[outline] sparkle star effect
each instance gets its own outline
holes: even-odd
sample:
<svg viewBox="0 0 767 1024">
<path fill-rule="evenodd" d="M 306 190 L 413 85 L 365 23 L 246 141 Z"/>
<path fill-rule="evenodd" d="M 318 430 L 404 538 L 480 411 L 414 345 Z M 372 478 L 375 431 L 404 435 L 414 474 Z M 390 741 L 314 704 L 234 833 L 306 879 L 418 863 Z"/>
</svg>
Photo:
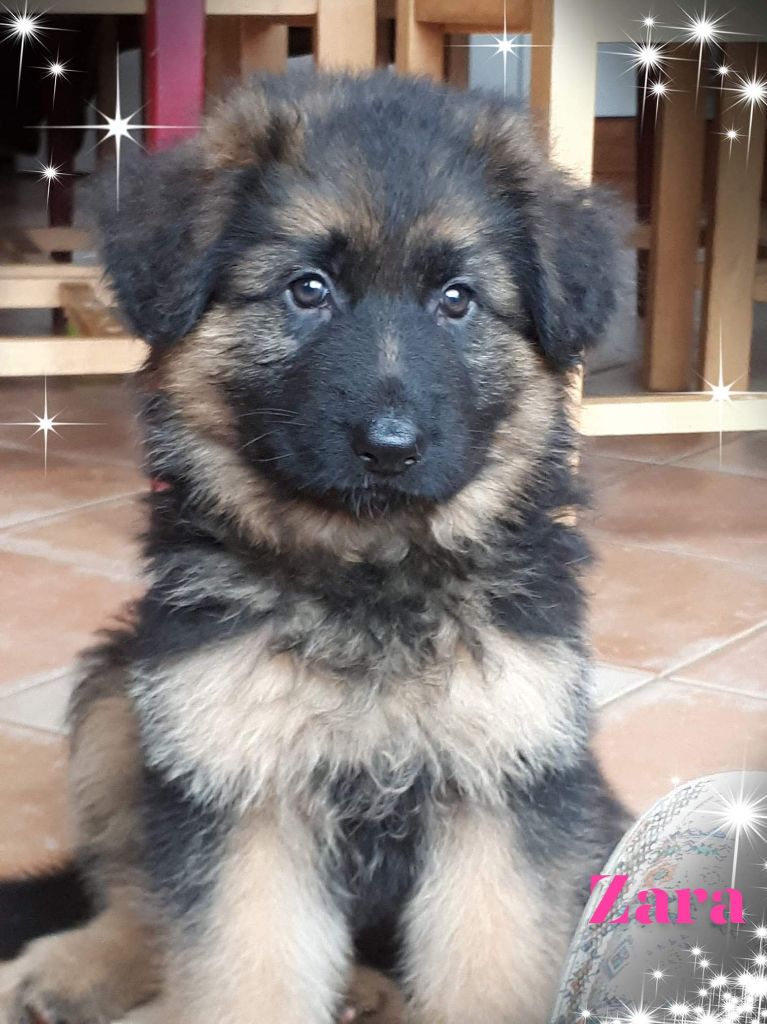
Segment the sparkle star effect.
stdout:
<svg viewBox="0 0 767 1024">
<path fill-rule="evenodd" d="M 692 946 L 689 951 L 693 959 L 698 980 L 694 982 L 691 990 L 682 992 L 662 1006 L 651 1005 L 642 997 L 639 1003 L 631 1006 L 622 1002 L 620 1013 L 602 1017 L 590 1009 L 587 1018 L 581 1014 L 576 1020 L 590 1019 L 605 1024 L 759 1024 L 767 1018 L 767 977 L 763 965 L 767 960 L 762 941 L 753 932 L 758 948 L 742 962 L 742 968 L 730 975 L 719 965 L 713 966 L 699 946 Z M 659 967 L 648 972 L 648 976 L 663 975 L 664 980 L 674 977 Z"/>
<path fill-rule="evenodd" d="M 509 34 L 506 5 L 504 1 L 503 12 L 503 30 L 501 35 L 493 37 L 494 42 L 486 43 L 450 44 L 471 49 L 489 49 L 493 51 L 492 56 L 501 56 L 503 69 L 503 93 L 506 97 L 508 90 L 508 58 L 516 58 L 521 50 L 546 47 L 546 44 L 535 44 L 524 41 L 524 37 L 518 33 Z"/>
<path fill-rule="evenodd" d="M 664 95 L 666 91 L 653 82 L 651 77 L 665 71 L 667 62 L 692 59 L 687 57 L 672 55 L 674 45 L 682 43 L 697 44 L 697 63 L 696 96 L 699 92 L 704 64 L 704 56 L 709 49 L 721 47 L 724 37 L 743 35 L 723 28 L 724 15 L 711 16 L 705 2 L 701 13 L 695 13 L 682 9 L 683 23 L 679 25 L 660 24 L 651 13 L 639 20 L 645 30 L 643 38 L 630 40 L 631 46 L 628 52 L 629 70 L 639 71 L 642 75 L 642 113 L 647 95 L 651 93 L 657 97 Z M 732 69 L 723 62 L 715 69 L 722 88 L 726 77 L 732 73 Z M 653 29 L 663 29 L 674 35 L 662 42 L 653 39 Z"/>
<path fill-rule="evenodd" d="M 725 80 L 732 74 L 732 70 L 725 62 L 716 67 L 715 72 L 716 75 L 719 80 L 719 84 L 720 92 L 723 91 Z"/>
<path fill-rule="evenodd" d="M 758 74 L 758 54 L 752 75 L 734 74 L 732 80 L 734 84 L 728 87 L 726 91 L 733 95 L 733 101 L 730 107 L 741 106 L 748 110 L 749 120 L 747 137 L 748 143 L 747 152 L 749 156 L 754 117 L 757 111 L 767 109 L 767 77 Z"/>
<path fill-rule="evenodd" d="M 55 165 L 51 160 L 46 164 L 39 161 L 39 169 L 27 172 L 38 174 L 38 180 L 47 182 L 47 191 L 46 206 L 49 206 L 51 186 L 54 182 L 58 182 L 62 176 L 69 176 L 69 172 L 62 171 L 62 165 Z"/>
<path fill-rule="evenodd" d="M 47 382 L 47 377 L 44 381 L 44 395 L 42 415 L 30 413 L 33 418 L 28 421 L 13 421 L 0 423 L 0 426 L 14 426 L 35 427 L 32 437 L 39 433 L 43 434 L 44 460 L 44 472 L 47 476 L 48 458 L 49 434 L 53 433 L 57 436 L 61 437 L 56 428 L 72 426 L 96 426 L 101 424 L 88 421 L 65 421 L 59 419 L 60 413 L 50 414 L 48 401 Z"/>
<path fill-rule="evenodd" d="M 681 26 L 666 26 L 681 35 L 683 41 L 698 45 L 696 97 L 699 91 L 703 66 L 704 53 L 711 47 L 721 46 L 724 37 L 742 35 L 742 33 L 730 31 L 722 27 L 725 15 L 714 17 L 709 14 L 707 4 L 704 4 L 702 13 L 692 13 L 682 9 L 685 21 Z"/>
<path fill-rule="evenodd" d="M 165 129 L 189 131 L 190 125 L 169 125 L 138 123 L 133 120 L 139 113 L 141 108 L 126 116 L 122 114 L 119 65 L 119 52 L 118 50 L 116 64 L 115 112 L 111 117 L 95 106 L 93 108 L 102 120 L 94 124 L 52 125 L 48 127 L 60 129 L 85 130 L 93 128 L 97 131 L 103 133 L 98 142 L 99 145 L 111 138 L 115 140 L 115 158 L 116 204 L 119 210 L 120 196 L 121 145 L 124 138 L 136 145 L 141 145 L 132 133 L 140 130 L 161 128 Z"/>
<path fill-rule="evenodd" d="M 767 841 L 767 797 L 757 797 L 745 791 L 745 777 L 742 776 L 739 790 L 726 795 L 718 793 L 716 795 L 718 806 L 709 811 L 701 811 L 701 813 L 713 816 L 715 821 L 714 831 L 723 831 L 734 838 L 733 859 L 731 886 L 735 886 L 740 846 L 744 840 L 752 843 L 755 838 L 762 842 Z M 703 960 L 698 963 L 702 966 Z"/>
<path fill-rule="evenodd" d="M 740 140 L 741 136 L 740 131 L 733 126 L 718 134 L 729 141 L 729 155 L 732 156 L 732 148 L 734 143 Z"/>
<path fill-rule="evenodd" d="M 69 61 L 62 61 L 57 51 L 57 58 L 49 60 L 42 66 L 36 66 L 36 70 L 41 70 L 45 72 L 45 77 L 53 80 L 53 86 L 52 100 L 55 105 L 57 86 L 59 80 L 66 81 L 73 72 L 69 65 Z"/>
<path fill-rule="evenodd" d="M 748 392 L 733 390 L 740 377 L 728 384 L 724 382 L 723 355 L 723 336 L 722 325 L 720 321 L 719 336 L 719 372 L 716 384 L 703 377 L 703 382 L 709 390 L 711 401 L 718 404 L 719 422 L 719 462 L 722 466 L 725 407 L 736 396 L 746 396 Z"/>
<path fill-rule="evenodd" d="M 4 38 L 19 43 L 19 59 L 17 81 L 17 100 L 19 95 L 20 89 L 25 47 L 27 43 L 39 42 L 43 32 L 48 30 L 43 25 L 40 14 L 30 14 L 28 8 L 28 2 L 25 0 L 23 10 L 14 11 L 3 4 L 2 6 L 9 18 L 0 23 L 0 28 L 7 30 Z"/>
<path fill-rule="evenodd" d="M 642 24 L 646 30 L 644 38 L 636 39 L 629 37 L 630 46 L 628 51 L 612 51 L 613 55 L 624 57 L 628 60 L 627 72 L 633 70 L 642 74 L 641 88 L 642 94 L 641 119 L 643 121 L 647 97 L 651 93 L 659 100 L 668 89 L 666 84 L 659 86 L 659 76 L 664 72 L 669 61 L 681 59 L 672 56 L 666 45 L 653 40 L 652 31 L 656 24 L 656 20 L 651 14 L 642 19 Z M 652 76 L 656 76 L 654 81 Z"/>
</svg>

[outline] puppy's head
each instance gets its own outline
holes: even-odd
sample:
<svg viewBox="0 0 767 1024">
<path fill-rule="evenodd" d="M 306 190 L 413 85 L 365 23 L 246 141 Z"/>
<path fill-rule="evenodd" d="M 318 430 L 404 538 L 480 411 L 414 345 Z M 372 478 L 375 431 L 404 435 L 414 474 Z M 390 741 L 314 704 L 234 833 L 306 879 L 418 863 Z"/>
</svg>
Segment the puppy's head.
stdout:
<svg viewBox="0 0 767 1024">
<path fill-rule="evenodd" d="M 229 463 L 287 497 L 356 515 L 444 506 L 514 463 L 526 465 L 543 443 L 558 413 L 563 371 L 577 363 L 585 346 L 600 334 L 614 306 L 614 240 L 610 224 L 594 195 L 569 183 L 541 159 L 524 118 L 501 102 L 380 73 L 368 78 L 333 76 L 265 80 L 234 95 L 206 125 L 197 141 L 150 160 L 124 186 L 119 209 L 103 203 L 102 225 L 107 269 L 128 322 L 151 346 L 156 378 L 190 429 L 229 453 Z"/>
</svg>

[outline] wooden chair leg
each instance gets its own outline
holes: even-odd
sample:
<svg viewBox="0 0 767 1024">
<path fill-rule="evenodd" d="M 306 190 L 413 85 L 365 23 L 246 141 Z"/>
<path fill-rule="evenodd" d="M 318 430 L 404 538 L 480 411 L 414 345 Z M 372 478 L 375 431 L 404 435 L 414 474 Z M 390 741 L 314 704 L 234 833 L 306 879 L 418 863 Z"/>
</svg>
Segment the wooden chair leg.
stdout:
<svg viewBox="0 0 767 1024">
<path fill-rule="evenodd" d="M 661 108 L 656 137 L 651 236 L 645 328 L 644 383 L 650 391 L 675 392 L 687 390 L 690 385 L 694 323 L 694 302 L 698 276 L 697 255 L 699 246 L 706 121 L 704 96 L 698 96 L 696 52 L 693 47 L 685 55 L 691 60 L 677 60 L 667 74 L 674 92 Z"/>
<path fill-rule="evenodd" d="M 709 246 L 705 277 L 700 369 L 701 377 L 712 382 L 718 381 L 721 366 L 725 383 L 738 382 L 736 390 L 748 390 L 753 322 L 753 295 L 758 251 L 761 196 L 765 148 L 765 112 L 757 106 L 752 113 L 746 105 L 731 104 L 726 97 L 719 103 L 718 126 L 719 135 L 715 192 L 709 230 Z M 767 73 L 767 51 L 754 43 L 732 43 L 727 46 L 726 63 L 737 73 L 749 78 L 756 70 L 757 78 Z M 731 129 L 738 131 L 739 137 L 731 143 L 724 133 Z"/>
<path fill-rule="evenodd" d="M 376 62 L 376 13 L 374 0 L 318 0 L 318 9 L 316 19 L 315 58 L 318 68 L 360 71 L 374 69 Z"/>
<path fill-rule="evenodd" d="M 596 90 L 597 55 L 597 12 L 594 0 L 580 0 L 576 5 L 569 0 L 534 0 L 532 8 L 531 107 L 553 160 L 583 182 L 590 182 L 592 176 Z"/>
<path fill-rule="evenodd" d="M 206 109 L 212 109 L 219 99 L 226 94 L 241 77 L 240 60 L 240 16 L 210 15 L 206 19 L 205 54 L 205 93 Z"/>
<path fill-rule="evenodd" d="M 415 0 L 398 0 L 397 5 L 396 40 L 396 70 L 401 73 L 426 75 L 437 80 L 443 80 L 445 73 L 444 27 L 439 24 L 420 22 L 416 19 Z"/>
<path fill-rule="evenodd" d="M 448 83 L 456 88 L 465 89 L 469 87 L 470 55 L 469 44 L 470 36 L 463 34 L 452 34 L 447 37 L 447 45 L 445 55 L 445 76 Z"/>
<path fill-rule="evenodd" d="M 244 16 L 240 19 L 241 33 L 241 72 L 244 78 L 259 71 L 277 73 L 283 72 L 287 66 L 288 54 L 288 26 L 267 21 L 254 16 Z"/>
<path fill-rule="evenodd" d="M 161 126 L 149 131 L 149 149 L 161 149 L 173 145 L 196 132 L 203 108 L 204 83 L 205 13 L 204 0 L 148 0 L 145 21 L 147 37 L 145 51 L 145 94 L 147 102 L 147 123 Z"/>
</svg>

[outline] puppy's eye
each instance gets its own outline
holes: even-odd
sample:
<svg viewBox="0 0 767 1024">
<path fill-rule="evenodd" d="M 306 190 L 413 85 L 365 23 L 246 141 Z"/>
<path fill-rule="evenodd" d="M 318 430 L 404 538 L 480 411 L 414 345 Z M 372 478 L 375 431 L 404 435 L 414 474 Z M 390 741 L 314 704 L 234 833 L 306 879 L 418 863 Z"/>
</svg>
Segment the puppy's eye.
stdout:
<svg viewBox="0 0 767 1024">
<path fill-rule="evenodd" d="M 452 284 L 445 287 L 441 293 L 439 305 L 440 311 L 446 316 L 453 319 L 459 319 L 466 316 L 472 306 L 474 297 L 472 290 L 467 285 L 457 284 Z"/>
<path fill-rule="evenodd" d="M 330 293 L 329 287 L 323 278 L 316 274 L 306 274 L 296 279 L 289 285 L 288 290 L 295 304 L 303 309 L 314 309 L 322 307 L 327 301 Z"/>
</svg>

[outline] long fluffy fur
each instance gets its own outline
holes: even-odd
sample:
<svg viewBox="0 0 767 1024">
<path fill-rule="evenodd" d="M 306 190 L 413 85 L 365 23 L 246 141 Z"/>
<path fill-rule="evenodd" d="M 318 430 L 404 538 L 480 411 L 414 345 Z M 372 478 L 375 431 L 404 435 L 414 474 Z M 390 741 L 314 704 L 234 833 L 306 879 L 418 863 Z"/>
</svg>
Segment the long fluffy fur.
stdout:
<svg viewBox="0 0 767 1024">
<path fill-rule="evenodd" d="M 599 196 L 571 184 L 542 160 L 524 117 L 500 101 L 382 75 L 265 80 L 235 95 L 206 125 L 199 140 L 159 158 L 124 188 L 119 212 L 105 202 L 102 213 L 107 268 L 126 317 L 154 346 L 142 375 L 147 470 L 157 481 L 145 544 L 147 590 L 120 630 L 87 656 L 72 707 L 72 791 L 80 838 L 78 856 L 99 908 L 91 923 L 28 948 L 11 1020 L 17 1024 L 35 1013 L 73 1024 L 91 1024 L 164 992 L 158 1013 L 164 1022 L 331 1024 L 342 1005 L 356 956 L 393 974 L 405 988 L 414 1024 L 536 1024 L 593 872 L 618 836 L 623 819 L 589 752 L 591 701 L 581 579 L 589 551 L 564 512 L 581 501 L 571 470 L 576 441 L 566 415 L 567 372 L 605 324 L 615 302 L 613 228 Z M 413 468 L 385 480 L 360 464 L 349 435 L 381 412 L 412 416 L 420 433 Z M 291 300 L 290 282 L 303 266 L 330 279 L 328 304 L 310 313 Z M 441 289 L 456 277 L 471 282 L 470 316 L 450 320 L 443 311 Z M 547 901 L 556 902 L 562 925 L 553 949 L 540 931 Z M 69 981 L 67 964 L 87 954 L 90 972 Z"/>
</svg>

